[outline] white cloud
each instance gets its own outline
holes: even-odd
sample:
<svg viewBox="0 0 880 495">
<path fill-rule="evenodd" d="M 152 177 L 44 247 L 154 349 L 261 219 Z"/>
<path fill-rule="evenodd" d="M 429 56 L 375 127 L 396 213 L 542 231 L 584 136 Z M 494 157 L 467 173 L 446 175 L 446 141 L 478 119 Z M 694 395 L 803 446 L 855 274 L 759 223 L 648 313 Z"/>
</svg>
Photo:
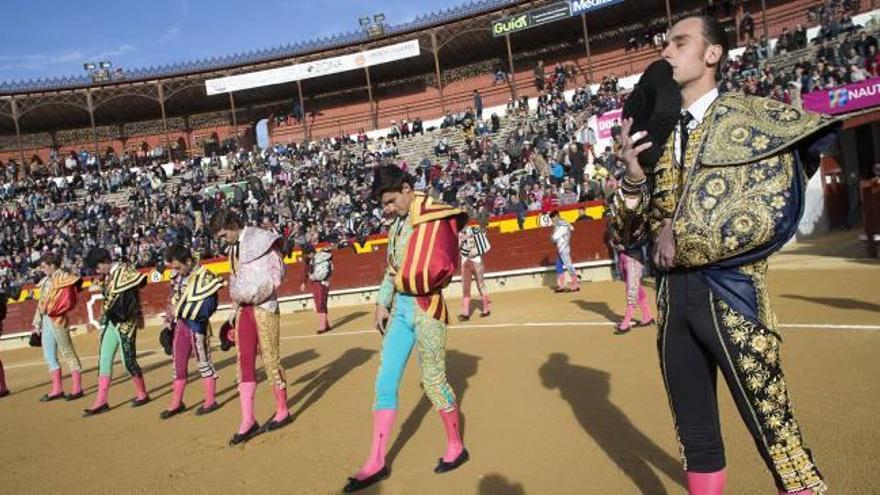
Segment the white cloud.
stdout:
<svg viewBox="0 0 880 495">
<path fill-rule="evenodd" d="M 162 44 L 168 43 L 178 36 L 181 30 L 180 26 L 175 25 L 170 27 L 162 34 L 158 40 L 159 43 Z"/>
<path fill-rule="evenodd" d="M 108 58 L 117 57 L 129 52 L 136 50 L 136 47 L 128 44 L 124 44 L 113 50 L 106 51 L 98 54 L 97 58 Z"/>
<path fill-rule="evenodd" d="M 79 50 L 57 53 L 5 54 L 0 54 L 0 70 L 35 70 L 47 68 L 57 65 L 64 65 L 89 61 L 97 61 L 120 56 L 137 49 L 134 45 L 124 44 L 116 48 L 97 53 L 89 53 Z"/>
</svg>

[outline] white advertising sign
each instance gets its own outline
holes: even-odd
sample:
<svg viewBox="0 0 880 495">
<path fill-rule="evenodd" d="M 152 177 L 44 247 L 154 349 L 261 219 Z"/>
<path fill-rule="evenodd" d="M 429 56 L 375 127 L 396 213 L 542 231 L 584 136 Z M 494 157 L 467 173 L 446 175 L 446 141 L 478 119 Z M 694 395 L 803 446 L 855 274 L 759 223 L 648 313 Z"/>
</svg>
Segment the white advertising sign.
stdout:
<svg viewBox="0 0 880 495">
<path fill-rule="evenodd" d="M 357 53 L 299 64 L 243 74 L 207 80 L 205 82 L 207 94 L 212 95 L 237 91 L 301 80 L 333 74 L 396 61 L 418 56 L 420 52 L 418 39 Z"/>
</svg>

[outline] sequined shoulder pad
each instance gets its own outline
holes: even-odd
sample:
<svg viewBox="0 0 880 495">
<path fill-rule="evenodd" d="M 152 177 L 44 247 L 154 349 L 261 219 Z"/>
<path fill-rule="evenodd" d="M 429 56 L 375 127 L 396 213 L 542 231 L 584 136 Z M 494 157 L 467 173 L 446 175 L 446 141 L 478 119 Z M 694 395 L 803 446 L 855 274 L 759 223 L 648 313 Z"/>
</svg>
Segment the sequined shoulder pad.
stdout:
<svg viewBox="0 0 880 495">
<path fill-rule="evenodd" d="M 700 156 L 700 163 L 705 166 L 719 166 L 740 165 L 754 162 L 777 154 L 815 133 L 838 122 L 837 118 L 804 111 L 771 99 L 733 94 L 720 96 L 712 108 L 704 147 Z"/>
</svg>

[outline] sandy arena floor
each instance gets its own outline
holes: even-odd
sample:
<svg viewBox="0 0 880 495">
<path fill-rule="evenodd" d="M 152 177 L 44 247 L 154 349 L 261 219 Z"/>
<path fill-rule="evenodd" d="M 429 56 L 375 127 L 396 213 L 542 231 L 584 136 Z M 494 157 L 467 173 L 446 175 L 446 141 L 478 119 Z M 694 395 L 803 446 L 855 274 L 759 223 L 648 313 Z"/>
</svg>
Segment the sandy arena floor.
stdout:
<svg viewBox="0 0 880 495">
<path fill-rule="evenodd" d="M 654 328 L 639 329 L 626 336 L 613 336 L 611 326 L 623 309 L 624 285 L 615 282 L 587 284 L 578 294 L 556 295 L 545 289 L 494 295 L 493 316 L 454 327 L 449 334 L 448 371 L 465 416 L 465 440 L 473 459 L 458 471 L 440 476 L 431 471 L 444 446 L 442 426 L 419 389 L 417 365 L 411 360 L 401 390 L 401 406 L 390 452 L 392 477 L 367 493 L 400 494 L 587 494 L 684 493 L 671 417 L 658 370 Z M 75 341 L 86 368 L 87 397 L 76 402 L 38 403 L 38 398 L 48 390 L 46 370 L 38 350 L 22 349 L 2 353 L 12 395 L 0 401 L 0 493 L 310 493 L 337 493 L 365 456 L 370 443 L 372 386 L 379 359 L 380 336 L 370 329 L 371 307 L 353 307 L 332 311 L 337 330 L 325 336 L 314 336 L 314 315 L 303 312 L 283 316 L 282 352 L 295 422 L 283 430 L 259 436 L 241 448 L 225 446 L 238 421 L 234 353 L 214 353 L 221 375 L 218 390 L 223 409 L 203 418 L 192 414 L 200 402 L 201 386 L 194 374 L 185 398 L 189 412 L 165 422 L 157 417 L 170 398 L 170 360 L 160 351 L 155 328 L 140 335 L 142 362 L 153 402 L 137 410 L 127 406 L 134 390 L 117 363 L 110 413 L 85 420 L 79 414 L 93 400 L 97 344 L 95 332 Z M 783 361 L 799 420 L 833 493 L 863 494 L 880 492 L 876 467 L 880 449 L 878 424 L 880 369 L 880 264 L 859 258 L 860 247 L 848 240 L 855 235 L 847 232 L 782 254 L 774 260 L 771 281 L 775 305 L 784 333 Z M 728 494 L 770 494 L 776 491 L 725 389 L 720 395 L 729 469 Z M 264 383 L 257 390 L 258 421 L 271 416 L 274 404 Z M 828 242 L 850 246 L 842 254 Z M 449 307 L 457 313 L 457 299 Z"/>
</svg>

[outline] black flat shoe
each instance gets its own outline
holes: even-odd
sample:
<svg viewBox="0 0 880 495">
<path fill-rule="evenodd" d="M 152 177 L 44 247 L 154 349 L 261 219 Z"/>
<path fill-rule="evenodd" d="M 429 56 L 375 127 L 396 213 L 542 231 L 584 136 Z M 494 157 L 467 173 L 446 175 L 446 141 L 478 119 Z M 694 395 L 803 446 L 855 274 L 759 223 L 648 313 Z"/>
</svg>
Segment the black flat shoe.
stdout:
<svg viewBox="0 0 880 495">
<path fill-rule="evenodd" d="M 645 327 L 653 325 L 657 324 L 656 323 L 654 318 L 651 318 L 651 319 L 645 322 L 640 322 L 635 326 L 640 327 Z"/>
<path fill-rule="evenodd" d="M 616 324 L 615 326 L 615 330 L 614 335 L 624 335 L 630 332 L 634 325 L 632 324 L 626 327 L 621 326 L 620 324 Z"/>
<path fill-rule="evenodd" d="M 261 432 L 260 425 L 255 421 L 251 427 L 243 434 L 236 433 L 229 441 L 229 446 L 232 446 L 244 443 L 256 436 Z"/>
<path fill-rule="evenodd" d="M 439 474 L 451 471 L 456 469 L 465 463 L 469 460 L 469 454 L 467 449 L 463 449 L 457 458 L 451 462 L 446 462 L 441 458 L 439 459 L 434 471 L 435 473 Z"/>
<path fill-rule="evenodd" d="M 348 482 L 342 491 L 345 493 L 350 493 L 359 491 L 365 489 L 374 484 L 386 479 L 390 476 L 390 471 L 386 465 L 381 470 L 367 478 L 360 480 L 352 477 L 348 478 Z"/>
<path fill-rule="evenodd" d="M 465 322 L 470 320 L 470 317 L 466 315 L 461 314 L 457 316 L 459 322 Z"/>
<path fill-rule="evenodd" d="M 136 398 L 131 401 L 131 407 L 134 408 L 140 407 L 150 402 L 151 398 L 148 396 L 142 399 L 138 399 Z"/>
<path fill-rule="evenodd" d="M 293 421 L 292 415 L 288 413 L 288 415 L 283 419 L 277 422 L 274 418 L 268 421 L 264 425 L 264 432 L 273 431 L 284 427 L 289 424 Z"/>
<path fill-rule="evenodd" d="M 332 329 L 332 327 L 328 327 L 326 328 L 317 330 L 315 334 L 320 335 L 331 331 Z"/>
<path fill-rule="evenodd" d="M 0 398 L 6 397 L 6 396 L 10 395 L 11 392 L 8 390 L 2 390 L 4 391 L 0 391 Z"/>
<path fill-rule="evenodd" d="M 202 416 L 211 413 L 221 408 L 220 404 L 215 402 L 211 405 L 207 407 L 201 406 L 198 407 L 195 413 L 198 416 Z"/>
<path fill-rule="evenodd" d="M 73 401 L 83 397 L 85 392 L 81 391 L 75 394 L 67 394 L 66 399 L 68 401 Z"/>
<path fill-rule="evenodd" d="M 160 418 L 164 420 L 172 417 L 182 413 L 186 410 L 186 407 L 182 402 L 178 407 L 172 410 L 165 410 L 160 413 Z"/>
<path fill-rule="evenodd" d="M 63 392 L 53 395 L 47 395 L 49 394 L 44 395 L 40 398 L 40 402 L 49 402 L 65 398 L 65 394 Z"/>
<path fill-rule="evenodd" d="M 487 317 L 491 315 L 491 311 L 486 311 L 488 312 L 482 312 L 480 313 L 480 317 L 483 318 Z"/>
<path fill-rule="evenodd" d="M 104 413 L 110 410 L 110 406 L 106 403 L 94 409 L 85 409 L 82 416 L 84 417 L 88 417 Z"/>
</svg>

